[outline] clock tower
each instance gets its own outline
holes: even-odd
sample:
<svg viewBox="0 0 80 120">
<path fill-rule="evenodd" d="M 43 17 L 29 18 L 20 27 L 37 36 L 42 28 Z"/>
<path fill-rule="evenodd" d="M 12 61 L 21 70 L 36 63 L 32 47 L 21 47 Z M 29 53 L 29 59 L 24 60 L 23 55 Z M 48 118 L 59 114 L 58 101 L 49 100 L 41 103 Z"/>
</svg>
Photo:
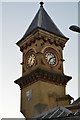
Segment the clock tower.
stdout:
<svg viewBox="0 0 80 120">
<path fill-rule="evenodd" d="M 14 82 L 19 85 L 21 90 L 21 113 L 27 118 L 35 117 L 37 115 L 48 110 L 53 108 L 57 106 L 66 106 L 70 104 L 72 98 L 70 95 L 66 95 L 66 90 L 65 92 L 67 82 L 71 79 L 71 77 L 64 74 L 63 63 L 64 62 L 63 55 L 63 50 L 67 41 L 68 41 L 68 38 L 64 36 L 61 32 L 57 27 L 48 14 L 43 7 L 43 2 L 40 2 L 40 7 L 37 13 L 29 27 L 24 35 L 21 40 L 17 42 L 17 44 L 20 48 L 20 52 L 21 51 L 23 55 L 22 68 L 22 76 Z"/>
</svg>

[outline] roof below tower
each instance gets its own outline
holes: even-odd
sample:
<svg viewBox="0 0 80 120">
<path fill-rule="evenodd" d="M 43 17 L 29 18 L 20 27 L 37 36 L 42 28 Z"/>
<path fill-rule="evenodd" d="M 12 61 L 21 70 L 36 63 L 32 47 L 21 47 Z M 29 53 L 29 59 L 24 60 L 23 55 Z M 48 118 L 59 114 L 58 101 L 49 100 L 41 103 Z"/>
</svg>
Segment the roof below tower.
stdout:
<svg viewBox="0 0 80 120">
<path fill-rule="evenodd" d="M 47 31 L 60 37 L 68 39 L 69 38 L 65 37 L 55 24 L 47 13 L 43 7 L 43 2 L 40 2 L 41 5 L 40 8 L 37 13 L 29 27 L 26 32 L 22 38 L 23 39 L 24 39 L 32 32 L 37 28 L 39 28 L 43 30 Z"/>
<path fill-rule="evenodd" d="M 80 97 L 71 104 L 74 105 L 80 104 Z"/>
<path fill-rule="evenodd" d="M 39 116 L 34 117 L 34 119 L 35 120 L 39 120 L 37 119 L 42 120 L 47 120 L 45 119 L 49 120 L 47 119 L 52 120 L 80 120 L 80 116 L 79 112 L 80 110 L 77 111 L 76 114 L 72 112 L 64 107 L 60 106 L 59 106 L 55 108 L 47 111 L 43 113 L 38 115 Z M 33 120 L 33 118 L 31 119 L 32 120 Z"/>
</svg>

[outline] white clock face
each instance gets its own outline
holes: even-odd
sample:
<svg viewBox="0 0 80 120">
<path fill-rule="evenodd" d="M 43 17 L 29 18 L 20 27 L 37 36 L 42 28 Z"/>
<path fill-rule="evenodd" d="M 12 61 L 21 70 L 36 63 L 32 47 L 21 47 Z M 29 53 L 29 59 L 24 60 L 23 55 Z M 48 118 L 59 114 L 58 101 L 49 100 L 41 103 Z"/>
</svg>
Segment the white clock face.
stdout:
<svg viewBox="0 0 80 120">
<path fill-rule="evenodd" d="M 33 54 L 31 54 L 28 59 L 28 64 L 30 67 L 34 64 L 35 60 L 35 55 Z"/>
<path fill-rule="evenodd" d="M 50 65 L 55 65 L 56 63 L 56 58 L 54 54 L 50 52 L 49 52 L 45 54 L 45 57 L 47 61 Z"/>
</svg>

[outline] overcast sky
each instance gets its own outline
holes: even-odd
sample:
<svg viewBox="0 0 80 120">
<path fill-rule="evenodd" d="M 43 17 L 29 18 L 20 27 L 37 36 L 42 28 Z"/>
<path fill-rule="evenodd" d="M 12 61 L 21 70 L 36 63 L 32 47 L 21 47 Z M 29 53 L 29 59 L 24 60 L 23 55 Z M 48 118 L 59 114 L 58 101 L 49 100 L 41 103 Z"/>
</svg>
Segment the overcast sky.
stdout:
<svg viewBox="0 0 80 120">
<path fill-rule="evenodd" d="M 1 56 L 2 60 L 1 69 L 1 75 L 0 84 L 1 82 L 0 90 L 1 94 L 0 95 L 2 99 L 1 98 L 0 109 L 0 117 L 14 117 L 12 118 L 19 117 L 23 117 L 23 116 L 20 112 L 20 89 L 18 85 L 14 84 L 14 81 L 21 76 L 21 67 L 20 63 L 22 62 L 22 55 L 17 45 L 16 44 L 17 40 L 18 42 L 24 34 L 31 22 L 39 8 L 39 3 L 37 2 L 35 2 L 40 0 L 34 0 L 36 1 L 34 2 L 14 2 L 16 1 L 11 2 L 7 2 L 4 0 L 4 2 L 2 2 L 2 32 L 1 51 Z M 75 2 L 51 2 L 47 2 L 49 1 L 45 2 L 44 7 L 45 9 L 51 17 L 54 22 L 62 32 L 64 35 L 70 38 L 66 45 L 64 49 L 64 60 L 65 58 L 64 67 L 64 73 L 67 75 L 72 76 L 72 80 L 67 84 L 67 94 L 69 94 L 76 99 L 78 98 L 78 36 L 77 32 L 76 34 L 69 30 L 69 26 L 73 24 L 79 25 L 78 24 L 78 5 L 77 1 Z M 1 24 L 1 19 L 0 21 L 0 26 Z M 1 7 L 1 2 L 0 5 Z M 13 0 L 9 0 L 11 1 Z M 0 37 L 1 39 L 1 35 Z"/>
</svg>

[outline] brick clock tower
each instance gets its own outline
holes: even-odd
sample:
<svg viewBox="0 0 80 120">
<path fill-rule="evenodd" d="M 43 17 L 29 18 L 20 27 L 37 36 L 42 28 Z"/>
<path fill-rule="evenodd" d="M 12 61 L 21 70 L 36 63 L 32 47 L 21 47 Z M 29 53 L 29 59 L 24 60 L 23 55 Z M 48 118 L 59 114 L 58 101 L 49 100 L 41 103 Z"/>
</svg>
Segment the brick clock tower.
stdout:
<svg viewBox="0 0 80 120">
<path fill-rule="evenodd" d="M 70 104 L 72 98 L 70 95 L 66 95 L 65 88 L 67 83 L 71 78 L 71 77 L 64 74 L 63 65 L 63 60 L 64 62 L 63 55 L 63 48 L 64 48 L 66 43 L 68 40 L 68 38 L 63 35 L 54 23 L 43 7 L 43 2 L 40 2 L 40 8 L 37 13 L 33 20 L 22 39 L 16 43 L 20 47 L 20 51 L 21 51 L 23 55 L 22 68 L 22 76 L 14 82 L 19 85 L 21 90 L 21 113 L 27 118 L 35 117 L 37 115 L 48 110 L 53 108 L 57 106 L 66 106 Z"/>
</svg>

